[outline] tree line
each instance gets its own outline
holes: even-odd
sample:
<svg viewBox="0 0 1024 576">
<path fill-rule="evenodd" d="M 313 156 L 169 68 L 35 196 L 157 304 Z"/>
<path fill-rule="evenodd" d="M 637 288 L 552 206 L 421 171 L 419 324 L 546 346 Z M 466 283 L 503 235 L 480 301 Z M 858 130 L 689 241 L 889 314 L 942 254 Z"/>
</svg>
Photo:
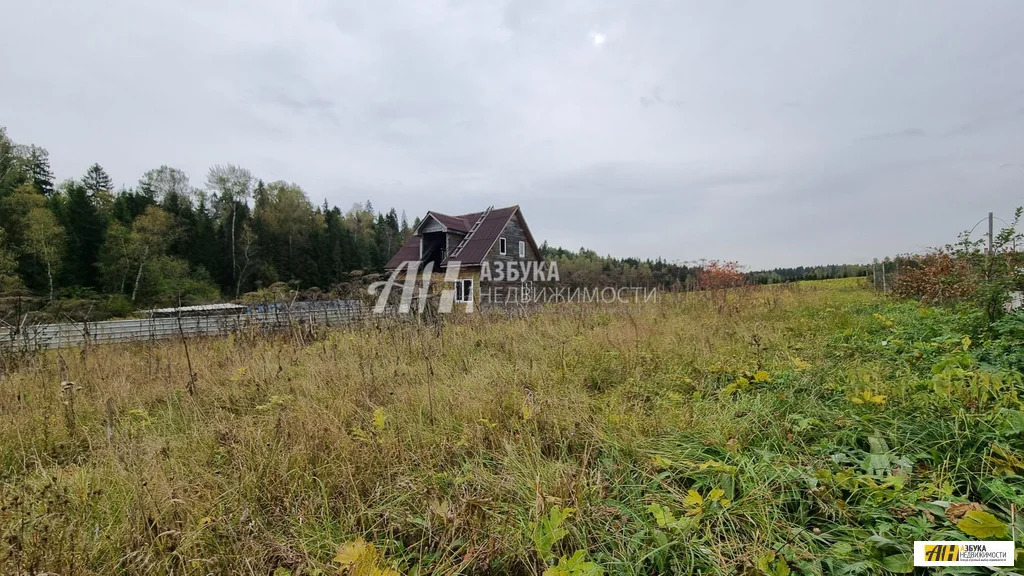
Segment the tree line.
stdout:
<svg viewBox="0 0 1024 576">
<path fill-rule="evenodd" d="M 747 282 L 755 284 L 770 284 L 791 282 L 805 280 L 819 280 L 856 277 L 865 277 L 872 274 L 872 265 L 856 264 L 831 264 L 833 265 L 803 266 L 747 272 Z"/>
<path fill-rule="evenodd" d="M 696 289 L 700 266 L 667 261 L 663 259 L 616 258 L 609 256 L 601 256 L 594 251 L 583 247 L 576 251 L 550 246 L 545 242 L 540 247 L 541 255 L 544 260 L 557 263 L 559 272 L 559 281 L 571 287 L 588 287 L 604 285 L 634 286 L 655 288 L 665 291 L 679 291 Z"/>
<path fill-rule="evenodd" d="M 349 279 L 354 272 L 379 270 L 413 230 L 403 215 L 400 219 L 395 209 L 376 212 L 370 202 L 356 203 L 347 212 L 326 203 L 315 207 L 302 187 L 285 181 L 265 182 L 240 165 L 216 165 L 210 168 L 203 183 L 195 185 L 183 171 L 165 165 L 148 170 L 133 187 L 115 188 L 112 178 L 100 164 L 92 164 L 81 178 L 55 182 L 45 147 L 15 144 L 0 126 L 0 293 L 43 296 L 46 300 L 92 298 L 102 295 L 115 297 L 126 306 L 204 302 L 238 297 L 244 293 L 283 281 L 296 288 L 329 287 Z"/>
<path fill-rule="evenodd" d="M 410 223 L 394 209 L 376 211 L 370 201 L 354 204 L 346 212 L 325 202 L 315 206 L 300 185 L 282 181 L 265 182 L 240 165 L 212 165 L 202 183 L 194 183 L 182 170 L 164 165 L 146 171 L 134 186 L 115 189 L 114 180 L 99 163 L 91 165 L 81 177 L 56 183 L 45 147 L 16 144 L 0 126 L 0 296 L 33 296 L 43 301 L 101 301 L 115 314 L 144 306 L 198 303 L 234 298 L 284 282 L 291 289 L 331 289 L 360 275 L 378 272 L 412 232 L 420 218 Z M 698 289 L 702 264 L 603 256 L 585 248 L 574 251 L 542 244 L 543 258 L 558 262 L 563 282 L 570 285 L 612 284 L 656 287 L 665 291 Z M 835 265 L 748 272 L 747 282 L 766 283 L 866 275 L 868 266 Z"/>
<path fill-rule="evenodd" d="M 709 271 L 717 273 L 725 267 L 739 275 L 730 281 L 740 280 L 747 284 L 772 284 L 811 280 L 820 280 L 870 276 L 872 271 L 872 265 L 846 264 L 779 268 L 741 272 L 742 266 L 735 262 L 700 260 L 692 262 L 675 262 L 659 259 L 616 258 L 609 256 L 602 256 L 583 247 L 576 251 L 550 247 L 546 243 L 541 246 L 543 259 L 557 262 L 562 282 L 575 286 L 588 286 L 607 284 L 651 287 L 666 291 L 686 291 L 704 289 L 708 287 L 703 280 Z"/>
</svg>

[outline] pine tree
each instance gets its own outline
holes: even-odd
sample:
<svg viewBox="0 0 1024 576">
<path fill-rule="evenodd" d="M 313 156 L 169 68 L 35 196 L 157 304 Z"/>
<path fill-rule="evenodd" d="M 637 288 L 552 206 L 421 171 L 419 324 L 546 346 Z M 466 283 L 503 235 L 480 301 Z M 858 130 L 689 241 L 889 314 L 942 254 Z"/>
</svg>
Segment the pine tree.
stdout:
<svg viewBox="0 0 1024 576">
<path fill-rule="evenodd" d="M 113 191 L 114 186 L 111 178 L 103 168 L 97 163 L 90 166 L 82 180 L 83 185 L 90 195 L 94 196 L 101 192 L 109 192 Z"/>
<path fill-rule="evenodd" d="M 100 196 L 106 195 L 106 189 L 99 189 L 98 193 L 87 187 L 85 183 L 69 182 L 62 186 L 59 208 L 56 210 L 59 221 L 66 233 L 67 240 L 66 263 L 64 267 L 66 285 L 94 287 L 98 286 L 98 276 L 97 263 L 107 225 L 107 219 L 101 212 L 96 193 Z"/>
<path fill-rule="evenodd" d="M 321 286 L 328 287 L 343 281 L 348 272 L 359 267 L 359 260 L 351 230 L 345 225 L 343 216 L 339 208 L 335 207 L 330 209 L 325 209 L 323 216 L 325 225 L 318 237 L 319 268 L 321 272 Z"/>
<path fill-rule="evenodd" d="M 31 145 L 28 151 L 28 169 L 32 180 L 37 189 L 43 194 L 47 196 L 51 195 L 54 190 L 54 176 L 50 167 L 48 151 L 44 148 Z"/>
<path fill-rule="evenodd" d="M 217 240 L 216 225 L 213 213 L 205 194 L 199 194 L 196 207 L 191 216 L 192 226 L 187 237 L 186 253 L 183 255 L 198 273 L 212 273 L 217 271 L 220 253 Z"/>
<path fill-rule="evenodd" d="M 123 190 L 117 194 L 113 201 L 110 214 L 115 219 L 119 221 L 126 226 L 130 226 L 133 221 L 145 211 L 147 207 L 155 204 L 151 195 L 141 190 L 141 185 L 139 189 L 131 189 Z"/>
</svg>

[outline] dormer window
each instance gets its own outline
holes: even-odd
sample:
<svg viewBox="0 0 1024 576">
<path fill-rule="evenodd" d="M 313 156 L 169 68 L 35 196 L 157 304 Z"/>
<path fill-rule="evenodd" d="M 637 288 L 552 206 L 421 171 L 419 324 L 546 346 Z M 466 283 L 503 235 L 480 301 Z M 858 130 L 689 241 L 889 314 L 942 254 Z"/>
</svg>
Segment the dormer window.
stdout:
<svg viewBox="0 0 1024 576">
<path fill-rule="evenodd" d="M 502 255 L 506 255 L 507 251 L 507 247 L 506 238 L 500 236 L 499 241 L 499 254 Z"/>
</svg>

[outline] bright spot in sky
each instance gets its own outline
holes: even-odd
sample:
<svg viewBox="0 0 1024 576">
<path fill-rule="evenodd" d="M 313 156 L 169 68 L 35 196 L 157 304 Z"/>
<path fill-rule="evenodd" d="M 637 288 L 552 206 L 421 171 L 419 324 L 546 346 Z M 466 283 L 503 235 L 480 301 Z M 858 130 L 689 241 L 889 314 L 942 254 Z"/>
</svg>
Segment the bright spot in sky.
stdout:
<svg viewBox="0 0 1024 576">
<path fill-rule="evenodd" d="M 600 46 L 606 42 L 607 38 L 604 34 L 597 32 L 591 32 L 590 35 L 592 41 L 595 46 Z"/>
</svg>

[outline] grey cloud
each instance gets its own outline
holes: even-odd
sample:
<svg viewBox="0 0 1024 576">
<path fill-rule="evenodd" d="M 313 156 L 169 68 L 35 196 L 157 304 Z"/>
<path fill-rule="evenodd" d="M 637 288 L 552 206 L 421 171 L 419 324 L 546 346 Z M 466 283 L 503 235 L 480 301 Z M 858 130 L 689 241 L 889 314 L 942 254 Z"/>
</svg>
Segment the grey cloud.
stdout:
<svg viewBox="0 0 1024 576">
<path fill-rule="evenodd" d="M 644 108 L 655 105 L 662 105 L 678 109 L 682 109 L 685 105 L 685 101 L 680 98 L 666 98 L 662 95 L 662 91 L 661 87 L 655 87 L 649 95 L 643 96 L 640 99 L 640 103 Z"/>
<path fill-rule="evenodd" d="M 847 261 L 941 243 L 988 211 L 1007 212 L 1020 202 L 1024 76 L 1017 73 L 1024 46 L 1024 4 L 1009 0 L 970 6 L 927 1 L 838 3 L 791 0 L 769 3 L 648 0 L 629 4 L 613 0 L 358 2 L 239 0 L 151 4 L 130 1 L 38 3 L 6 1 L 2 13 L 25 26 L 9 27 L 0 39 L 0 121 L 15 139 L 48 147 L 58 177 L 76 177 L 98 160 L 122 183 L 131 184 L 146 170 L 164 163 L 184 168 L 197 183 L 212 163 L 235 162 L 268 179 L 300 182 L 317 204 L 324 199 L 343 207 L 370 198 L 377 207 L 395 206 L 412 216 L 430 209 L 466 212 L 490 204 L 520 203 L 537 237 L 573 248 L 586 244 L 605 254 L 691 260 L 702 257 L 735 258 L 757 267 Z"/>
<path fill-rule="evenodd" d="M 892 132 L 886 132 L 866 135 L 858 138 L 857 140 L 863 142 L 910 138 L 922 138 L 928 136 L 924 130 L 917 128 L 908 128 L 903 130 Z"/>
</svg>

